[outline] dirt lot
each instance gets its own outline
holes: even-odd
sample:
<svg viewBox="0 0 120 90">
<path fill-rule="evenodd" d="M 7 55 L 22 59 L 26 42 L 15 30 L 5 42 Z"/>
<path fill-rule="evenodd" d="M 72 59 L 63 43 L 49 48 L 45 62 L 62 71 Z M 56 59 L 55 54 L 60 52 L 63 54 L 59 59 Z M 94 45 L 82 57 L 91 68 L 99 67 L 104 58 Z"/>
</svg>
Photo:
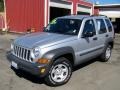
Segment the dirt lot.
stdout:
<svg viewBox="0 0 120 90">
<path fill-rule="evenodd" d="M 16 73 L 10 68 L 10 64 L 6 58 L 7 52 L 9 51 L 10 47 L 10 43 L 12 40 L 13 39 L 17 37 L 17 35 L 11 35 L 7 34 L 9 35 L 0 35 L 0 90 L 120 90 L 120 35 L 116 35 L 115 44 L 114 50 L 113 51 L 111 60 L 109 62 L 105 63 L 97 61 L 92 61 L 78 67 L 76 69 L 73 73 L 72 77 L 69 82 L 65 85 L 58 87 L 50 87 L 44 84 L 43 80 L 35 77 L 24 72 L 22 74 L 18 73 L 20 72 Z"/>
</svg>

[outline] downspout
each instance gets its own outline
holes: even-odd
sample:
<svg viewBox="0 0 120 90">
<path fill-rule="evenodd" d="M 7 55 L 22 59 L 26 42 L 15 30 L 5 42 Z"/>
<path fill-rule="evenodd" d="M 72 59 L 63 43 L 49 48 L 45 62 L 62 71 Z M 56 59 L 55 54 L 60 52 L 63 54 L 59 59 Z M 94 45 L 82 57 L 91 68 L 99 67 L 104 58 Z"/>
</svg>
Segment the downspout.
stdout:
<svg viewBox="0 0 120 90">
<path fill-rule="evenodd" d="M 8 27 L 7 26 L 7 22 L 6 9 L 6 4 L 5 0 L 4 1 L 4 18 L 5 28 L 4 26 L 3 31 L 7 31 Z"/>
</svg>

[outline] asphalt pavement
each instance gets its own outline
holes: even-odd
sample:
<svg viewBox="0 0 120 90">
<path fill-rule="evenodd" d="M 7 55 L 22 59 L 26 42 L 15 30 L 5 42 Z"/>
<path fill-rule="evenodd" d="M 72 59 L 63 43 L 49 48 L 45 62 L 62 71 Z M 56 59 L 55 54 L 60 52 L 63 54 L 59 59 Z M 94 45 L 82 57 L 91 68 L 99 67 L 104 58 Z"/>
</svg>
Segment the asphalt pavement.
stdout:
<svg viewBox="0 0 120 90">
<path fill-rule="evenodd" d="M 99 61 L 99 59 L 93 60 L 84 64 L 82 64 L 77 67 L 76 68 L 69 82 L 66 84 L 62 86 L 56 87 L 51 87 L 46 85 L 43 80 L 36 77 L 27 73 L 22 71 L 18 72 L 16 72 L 12 69 L 10 68 L 10 64 L 6 57 L 6 56 L 10 49 L 10 44 L 14 38 L 20 37 L 18 35 L 8 34 L 5 35 L 0 35 L 0 90 L 120 90 L 120 35 L 117 34 L 116 36 L 114 50 L 113 48 L 112 56 L 109 62 L 104 63 Z"/>
</svg>

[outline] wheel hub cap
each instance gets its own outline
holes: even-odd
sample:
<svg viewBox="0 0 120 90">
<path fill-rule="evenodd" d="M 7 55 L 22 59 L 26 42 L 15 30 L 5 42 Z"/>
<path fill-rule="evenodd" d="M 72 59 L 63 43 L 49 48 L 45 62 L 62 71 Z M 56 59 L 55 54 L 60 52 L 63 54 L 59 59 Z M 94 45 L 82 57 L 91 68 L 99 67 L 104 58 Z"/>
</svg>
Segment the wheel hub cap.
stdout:
<svg viewBox="0 0 120 90">
<path fill-rule="evenodd" d="M 55 66 L 52 70 L 51 74 L 51 78 L 56 82 L 61 82 L 65 80 L 67 78 L 68 74 L 68 67 L 66 65 L 62 64 L 59 64 Z"/>
<path fill-rule="evenodd" d="M 111 49 L 109 48 L 107 48 L 106 53 L 106 59 L 109 59 L 111 55 Z"/>
</svg>

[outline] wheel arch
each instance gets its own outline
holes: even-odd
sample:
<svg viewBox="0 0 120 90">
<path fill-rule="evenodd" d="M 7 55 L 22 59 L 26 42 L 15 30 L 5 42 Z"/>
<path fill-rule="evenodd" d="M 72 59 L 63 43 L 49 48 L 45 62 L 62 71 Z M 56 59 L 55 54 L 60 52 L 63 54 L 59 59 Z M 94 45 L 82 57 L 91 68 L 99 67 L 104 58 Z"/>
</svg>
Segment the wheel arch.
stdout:
<svg viewBox="0 0 120 90">
<path fill-rule="evenodd" d="M 107 43 L 109 44 L 107 45 L 111 45 L 111 49 L 112 48 L 114 47 L 114 42 L 112 41 Z"/>
<path fill-rule="evenodd" d="M 109 38 L 108 40 L 107 38 L 106 45 L 111 45 L 112 49 L 114 46 L 114 39 L 113 38 Z"/>
<path fill-rule="evenodd" d="M 42 58 L 46 58 L 50 60 L 52 61 L 50 62 L 53 62 L 59 58 L 62 57 L 64 57 L 70 61 L 72 65 L 74 65 L 75 59 L 75 55 L 74 51 L 72 47 L 63 47 L 61 48 L 55 49 L 44 54 Z"/>
</svg>

